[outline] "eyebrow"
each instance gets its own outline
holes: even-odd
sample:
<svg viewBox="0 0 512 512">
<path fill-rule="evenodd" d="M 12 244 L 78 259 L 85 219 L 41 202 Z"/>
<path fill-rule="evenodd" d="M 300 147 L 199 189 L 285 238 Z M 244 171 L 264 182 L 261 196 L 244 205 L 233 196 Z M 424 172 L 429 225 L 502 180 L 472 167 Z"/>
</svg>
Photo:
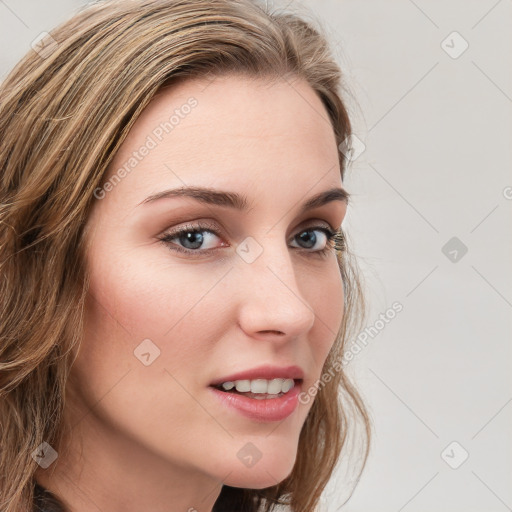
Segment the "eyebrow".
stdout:
<svg viewBox="0 0 512 512">
<path fill-rule="evenodd" d="M 144 204 L 151 203 L 164 198 L 179 197 L 188 197 L 205 204 L 221 206 L 232 208 L 243 212 L 248 210 L 248 202 L 245 196 L 234 192 L 224 191 L 211 188 L 192 186 L 166 190 L 152 195 L 140 202 L 137 206 Z M 348 204 L 350 194 L 343 188 L 331 188 L 315 195 L 306 201 L 301 207 L 300 214 L 308 210 L 320 207 L 332 201 L 341 201 Z"/>
</svg>

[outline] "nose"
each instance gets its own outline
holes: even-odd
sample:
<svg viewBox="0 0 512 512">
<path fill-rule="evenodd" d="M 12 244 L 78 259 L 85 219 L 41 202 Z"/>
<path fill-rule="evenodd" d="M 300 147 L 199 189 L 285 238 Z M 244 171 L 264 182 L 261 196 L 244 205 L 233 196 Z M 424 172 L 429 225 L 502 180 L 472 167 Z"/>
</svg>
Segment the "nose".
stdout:
<svg viewBox="0 0 512 512">
<path fill-rule="evenodd" d="M 271 247 L 269 242 L 259 257 L 251 263 L 240 261 L 238 266 L 240 286 L 238 290 L 240 299 L 239 314 L 239 322 L 242 329 L 250 336 L 267 340 L 271 338 L 277 341 L 285 341 L 306 334 L 312 327 L 315 320 L 315 313 L 301 290 L 296 277 L 296 272 L 288 247 L 276 243 Z"/>
</svg>

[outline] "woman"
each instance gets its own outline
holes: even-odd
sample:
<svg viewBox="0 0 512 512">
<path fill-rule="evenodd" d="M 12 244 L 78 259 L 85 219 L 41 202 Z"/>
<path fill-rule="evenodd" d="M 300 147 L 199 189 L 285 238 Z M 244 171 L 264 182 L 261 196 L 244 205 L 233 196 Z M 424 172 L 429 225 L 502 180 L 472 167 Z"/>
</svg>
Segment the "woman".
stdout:
<svg viewBox="0 0 512 512">
<path fill-rule="evenodd" d="M 346 214 L 348 195 L 342 184 L 347 161 L 341 149 L 350 135 L 350 122 L 340 95 L 340 72 L 321 34 L 292 14 L 270 14 L 251 0 L 127 0 L 94 3 L 52 32 L 23 59 L 2 84 L 0 111 L 2 316 L 0 402 L 1 441 L 0 508 L 8 512 L 36 510 L 182 511 L 270 511 L 280 504 L 294 511 L 315 511 L 352 428 L 360 419 L 369 440 L 369 421 L 361 399 L 348 380 L 340 363 L 348 337 L 361 325 L 364 304 L 357 274 L 340 227 Z"/>
</svg>

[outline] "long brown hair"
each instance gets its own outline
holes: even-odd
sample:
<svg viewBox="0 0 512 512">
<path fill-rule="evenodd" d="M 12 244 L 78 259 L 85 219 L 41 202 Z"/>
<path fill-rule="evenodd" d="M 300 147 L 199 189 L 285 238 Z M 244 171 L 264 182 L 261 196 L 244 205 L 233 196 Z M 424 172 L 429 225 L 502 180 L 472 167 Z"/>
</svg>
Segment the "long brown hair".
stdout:
<svg viewBox="0 0 512 512">
<path fill-rule="evenodd" d="M 37 465 L 31 454 L 43 441 L 57 447 L 65 432 L 63 417 L 65 390 L 75 350 L 82 340 L 83 312 L 89 282 L 84 257 L 83 233 L 96 189 L 100 185 L 113 158 L 135 121 L 159 89 L 182 79 L 235 73 L 272 79 L 295 77 L 304 78 L 323 101 L 339 145 L 351 134 L 350 120 L 341 97 L 342 75 L 320 31 L 293 13 L 271 13 L 253 0 L 124 0 L 93 3 L 51 32 L 40 51 L 29 51 L 0 86 L 0 429 L 0 509 L 6 512 L 30 512 L 34 506 L 34 475 Z M 314 511 L 347 443 L 348 435 L 356 424 L 363 424 L 364 448 L 359 459 L 362 471 L 369 452 L 370 422 L 362 400 L 341 367 L 333 371 L 349 338 L 363 325 L 365 300 L 356 263 L 347 246 L 337 256 L 345 292 L 345 313 L 335 342 L 323 369 L 333 376 L 318 393 L 301 432 L 297 457 L 292 473 L 278 485 L 263 490 L 241 489 L 224 486 L 213 510 L 271 511 L 278 502 L 297 512 Z M 339 158 L 342 179 L 348 162 L 340 149 Z"/>
</svg>

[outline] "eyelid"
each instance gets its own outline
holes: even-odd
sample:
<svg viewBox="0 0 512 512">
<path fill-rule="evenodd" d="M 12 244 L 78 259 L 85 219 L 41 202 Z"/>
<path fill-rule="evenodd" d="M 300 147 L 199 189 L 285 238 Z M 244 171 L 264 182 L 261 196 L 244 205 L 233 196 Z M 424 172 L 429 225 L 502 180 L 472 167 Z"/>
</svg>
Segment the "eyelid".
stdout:
<svg viewBox="0 0 512 512">
<path fill-rule="evenodd" d="M 191 230 L 189 231 L 211 230 L 216 236 L 220 236 L 219 231 L 226 231 L 223 225 L 220 228 L 218 223 L 207 220 L 205 221 L 201 220 L 185 222 L 186 223 L 170 230 L 166 230 L 161 236 L 165 237 L 172 236 L 181 232 Z M 307 224 L 302 223 L 300 227 L 295 229 L 299 231 L 307 229 L 325 227 L 318 224 L 317 222 L 324 223 L 326 228 L 333 232 L 337 231 L 339 227 L 332 227 L 328 221 L 317 219 L 311 219 L 305 223 Z M 231 236 L 229 231 L 227 235 Z"/>
<path fill-rule="evenodd" d="M 217 223 L 209 221 L 191 221 L 163 233 L 158 240 L 166 244 L 175 246 L 172 250 L 195 256 L 204 255 L 208 255 L 219 248 L 195 250 L 185 248 L 170 242 L 170 240 L 175 238 L 183 232 L 193 231 L 200 232 L 208 231 L 221 238 L 220 230 Z M 303 231 L 310 230 L 316 230 L 323 231 L 325 235 L 328 239 L 326 247 L 330 244 L 337 244 L 336 238 L 342 227 L 334 228 L 326 220 L 310 219 L 306 224 L 295 230 L 292 239 Z M 307 253 L 318 254 L 325 250 L 311 251 L 305 249 L 297 248 Z M 224 248 L 227 245 L 223 244 Z M 331 239 L 329 241 L 329 234 Z M 341 236 L 343 237 L 342 231 Z"/>
</svg>

